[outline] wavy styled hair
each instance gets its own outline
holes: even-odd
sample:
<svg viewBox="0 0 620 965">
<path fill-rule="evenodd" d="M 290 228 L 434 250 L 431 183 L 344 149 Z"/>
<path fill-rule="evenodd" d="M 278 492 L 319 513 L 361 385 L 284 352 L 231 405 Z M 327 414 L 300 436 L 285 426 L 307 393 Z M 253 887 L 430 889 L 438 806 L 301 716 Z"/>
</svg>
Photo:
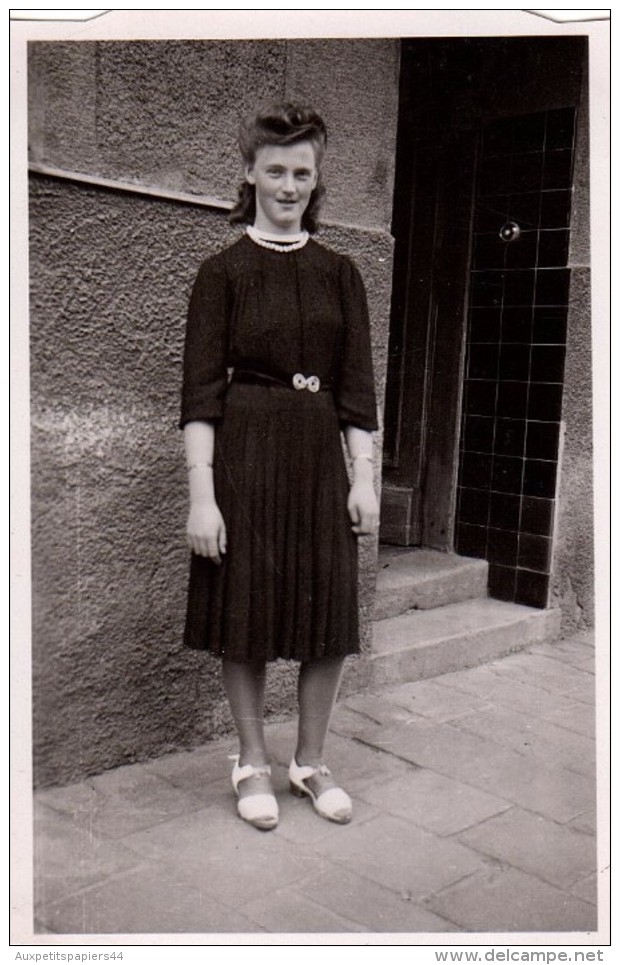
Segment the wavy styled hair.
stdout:
<svg viewBox="0 0 620 965">
<path fill-rule="evenodd" d="M 267 145 L 283 146 L 310 140 L 314 149 L 319 176 L 302 219 L 301 227 L 312 234 L 318 229 L 318 212 L 325 190 L 321 180 L 320 168 L 327 144 L 327 133 L 325 124 L 319 114 L 309 107 L 285 102 L 272 104 L 262 109 L 254 116 L 245 119 L 241 124 L 238 142 L 241 154 L 246 165 L 253 165 L 258 149 Z M 237 201 L 229 216 L 229 221 L 234 224 L 254 224 L 256 212 L 255 187 L 244 180 L 239 188 Z"/>
</svg>

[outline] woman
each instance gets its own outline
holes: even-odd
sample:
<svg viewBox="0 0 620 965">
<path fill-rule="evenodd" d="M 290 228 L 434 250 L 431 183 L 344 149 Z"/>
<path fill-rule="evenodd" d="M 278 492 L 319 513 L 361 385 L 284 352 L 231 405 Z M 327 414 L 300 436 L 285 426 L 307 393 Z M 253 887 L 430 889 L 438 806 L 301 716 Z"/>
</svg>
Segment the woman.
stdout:
<svg viewBox="0 0 620 965">
<path fill-rule="evenodd" d="M 327 131 L 321 118 L 310 109 L 283 103 L 266 109 L 242 125 L 239 144 L 245 165 L 245 180 L 230 221 L 247 224 L 246 233 L 233 245 L 202 263 L 190 299 L 186 337 L 182 413 L 191 503 L 186 535 L 192 552 L 186 637 L 187 645 L 222 657 L 223 681 L 241 744 L 232 775 L 239 816 L 260 829 L 275 828 L 278 818 L 263 730 L 266 663 L 280 658 L 300 661 L 298 741 L 289 771 L 292 792 L 309 797 L 320 816 L 341 824 L 351 820 L 352 804 L 322 761 L 325 739 L 346 655 L 358 652 L 357 537 L 377 531 L 378 505 L 373 486 L 372 433 L 377 427 L 366 299 L 360 275 L 351 261 L 313 241 Z M 351 459 L 353 480 L 350 490 L 341 443 L 342 428 Z"/>
</svg>

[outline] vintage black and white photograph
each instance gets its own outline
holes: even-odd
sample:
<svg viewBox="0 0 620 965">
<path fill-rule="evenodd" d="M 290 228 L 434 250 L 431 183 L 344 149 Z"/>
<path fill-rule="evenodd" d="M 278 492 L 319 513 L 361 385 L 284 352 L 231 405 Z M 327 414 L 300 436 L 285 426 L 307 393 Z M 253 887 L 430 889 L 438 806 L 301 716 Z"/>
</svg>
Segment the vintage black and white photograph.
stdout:
<svg viewBox="0 0 620 965">
<path fill-rule="evenodd" d="M 32 908 L 14 924 L 22 942 L 45 943 L 261 944 L 287 935 L 291 943 L 498 944 L 603 945 L 607 929 L 606 822 L 606 583 L 596 578 L 608 529 L 598 496 L 596 374 L 608 327 L 596 284 L 596 216 L 607 163 L 592 133 L 606 133 L 608 10 L 562 20 L 549 11 L 111 11 L 77 23 L 14 22 L 14 74 L 23 87 L 19 132 L 25 244 L 15 275 L 25 294 L 12 326 L 22 333 L 25 410 L 13 421 L 24 445 L 28 586 L 12 696 L 24 738 L 17 819 L 32 851 L 16 874 L 33 888 Z"/>
</svg>

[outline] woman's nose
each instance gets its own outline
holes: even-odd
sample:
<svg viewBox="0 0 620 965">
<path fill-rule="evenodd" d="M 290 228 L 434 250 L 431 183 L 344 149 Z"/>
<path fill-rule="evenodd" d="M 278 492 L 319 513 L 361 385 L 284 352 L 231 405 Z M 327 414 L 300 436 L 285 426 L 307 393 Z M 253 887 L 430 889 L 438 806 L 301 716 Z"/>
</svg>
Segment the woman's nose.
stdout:
<svg viewBox="0 0 620 965">
<path fill-rule="evenodd" d="M 293 194 L 295 191 L 295 181 L 294 177 L 291 173 L 285 175 L 283 185 L 283 189 L 286 194 Z"/>
</svg>

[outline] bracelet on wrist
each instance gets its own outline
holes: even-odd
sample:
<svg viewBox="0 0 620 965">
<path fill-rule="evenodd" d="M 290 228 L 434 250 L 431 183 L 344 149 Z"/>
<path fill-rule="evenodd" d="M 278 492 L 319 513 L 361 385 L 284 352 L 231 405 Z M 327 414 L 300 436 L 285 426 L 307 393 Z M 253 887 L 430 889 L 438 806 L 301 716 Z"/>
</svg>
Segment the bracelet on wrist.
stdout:
<svg viewBox="0 0 620 965">
<path fill-rule="evenodd" d="M 352 461 L 354 462 L 361 459 L 366 460 L 372 463 L 373 461 L 373 456 L 370 454 L 364 453 L 362 453 L 352 457 Z"/>
<path fill-rule="evenodd" d="M 194 470 L 201 469 L 212 468 L 213 464 L 212 462 L 196 462 L 194 463 L 187 463 L 187 469 L 189 473 Z"/>
</svg>

